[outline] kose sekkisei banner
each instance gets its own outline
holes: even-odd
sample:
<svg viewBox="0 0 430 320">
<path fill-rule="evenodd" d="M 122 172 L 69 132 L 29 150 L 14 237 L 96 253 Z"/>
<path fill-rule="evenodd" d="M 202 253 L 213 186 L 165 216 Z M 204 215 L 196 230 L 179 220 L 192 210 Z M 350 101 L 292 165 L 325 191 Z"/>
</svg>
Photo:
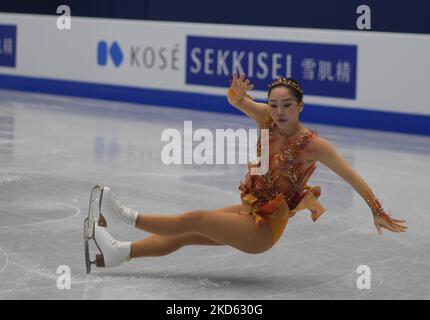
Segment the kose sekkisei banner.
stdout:
<svg viewBox="0 0 430 320">
<path fill-rule="evenodd" d="M 292 77 L 298 80 L 306 89 L 306 93 L 311 95 L 355 99 L 356 93 L 357 45 L 326 44 L 318 43 L 283 41 L 249 40 L 226 38 L 187 36 L 187 50 L 186 83 L 191 84 L 225 87 L 228 80 L 234 73 L 245 74 L 255 86 L 255 89 L 264 91 L 272 80 L 281 77 Z"/>
</svg>

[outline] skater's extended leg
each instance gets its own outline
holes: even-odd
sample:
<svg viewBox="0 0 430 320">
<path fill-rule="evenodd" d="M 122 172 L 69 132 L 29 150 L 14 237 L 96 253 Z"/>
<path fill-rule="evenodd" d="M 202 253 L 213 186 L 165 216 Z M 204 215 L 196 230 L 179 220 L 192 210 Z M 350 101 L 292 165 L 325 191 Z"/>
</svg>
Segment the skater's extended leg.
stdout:
<svg viewBox="0 0 430 320">
<path fill-rule="evenodd" d="M 214 241 L 225 245 L 229 245 L 244 252 L 251 253 L 260 253 L 268 249 L 272 244 L 272 233 L 270 227 L 266 224 L 261 224 L 258 228 L 255 224 L 254 221 L 250 215 L 242 215 L 229 212 L 202 210 L 196 210 L 177 215 L 157 215 L 139 214 L 136 223 L 136 227 L 142 230 L 159 235 L 170 236 L 179 235 L 185 233 L 198 233 Z"/>
<path fill-rule="evenodd" d="M 119 201 L 114 195 L 110 187 L 109 186 L 101 187 L 101 214 L 98 222 L 99 226 L 106 227 L 108 226 L 108 220 L 109 224 L 114 220 L 122 221 L 132 226 L 135 226 L 138 213 L 137 211 L 122 205 Z M 238 204 L 212 210 L 215 211 L 221 211 L 226 212 L 239 213 L 242 207 L 241 204 Z"/>
<path fill-rule="evenodd" d="M 132 258 L 148 256 L 159 256 L 171 253 L 186 245 L 228 245 L 247 253 L 262 253 L 272 246 L 272 231 L 266 223 L 256 227 L 251 216 L 237 214 L 230 212 L 196 210 L 175 216 L 153 216 L 139 215 L 138 226 L 142 229 L 154 233 L 164 233 L 164 235 L 155 235 L 142 241 L 134 243 L 118 241 L 111 236 L 106 228 L 101 227 L 94 223 L 94 240 L 99 250 L 100 254 L 96 256 L 97 267 L 114 267 Z"/>
<path fill-rule="evenodd" d="M 132 243 L 131 246 L 131 251 L 130 258 L 148 257 L 152 257 L 161 256 L 167 255 L 183 247 L 189 245 L 207 245 L 218 246 L 223 245 L 199 234 L 195 233 L 185 233 L 180 235 L 174 236 L 169 236 L 153 235 L 141 241 Z"/>
<path fill-rule="evenodd" d="M 233 213 L 240 213 L 242 208 L 242 205 L 240 204 L 236 204 L 238 205 L 232 205 L 225 207 L 212 210 L 215 211 L 230 212 Z"/>
<path fill-rule="evenodd" d="M 131 258 L 147 257 L 164 256 L 176 251 L 184 246 L 193 245 L 221 246 L 222 244 L 217 242 L 197 233 L 186 233 L 175 236 L 171 236 L 153 235 L 141 241 L 132 243 L 131 248 Z M 215 209 L 212 211 L 222 211 L 234 213 L 239 213 L 243 205 L 239 204 Z"/>
</svg>

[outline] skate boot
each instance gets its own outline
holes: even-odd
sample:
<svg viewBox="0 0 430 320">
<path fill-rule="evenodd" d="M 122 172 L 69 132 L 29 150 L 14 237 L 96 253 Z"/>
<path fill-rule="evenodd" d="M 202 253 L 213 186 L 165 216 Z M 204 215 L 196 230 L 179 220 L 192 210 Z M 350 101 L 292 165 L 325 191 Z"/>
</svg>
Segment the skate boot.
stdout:
<svg viewBox="0 0 430 320">
<path fill-rule="evenodd" d="M 97 267 L 104 267 L 108 268 L 115 267 L 125 262 L 130 260 L 131 242 L 121 242 L 114 239 L 108 232 L 106 228 L 98 226 L 97 224 L 93 224 L 93 228 L 94 241 L 100 253 L 96 255 L 95 263 Z"/>
<path fill-rule="evenodd" d="M 98 225 L 102 227 L 107 227 L 107 221 L 111 222 L 111 221 L 116 219 L 126 223 L 134 227 L 138 216 L 138 212 L 122 205 L 120 203 L 113 195 L 113 194 L 109 186 L 102 186 L 101 189 L 101 194 L 100 201 L 101 203 L 100 208 L 100 212 L 98 220 Z"/>
<path fill-rule="evenodd" d="M 131 244 L 130 242 L 120 242 L 112 238 L 104 226 L 106 226 L 106 220 L 102 213 L 102 201 L 104 197 L 106 209 L 103 210 L 109 214 L 111 209 L 106 204 L 112 203 L 117 205 L 117 201 L 112 200 L 110 189 L 102 186 L 97 185 L 92 188 L 89 205 L 88 216 L 84 221 L 84 245 L 85 261 L 87 274 L 91 273 L 91 266 L 94 264 L 100 267 L 112 267 L 121 263 L 129 259 Z M 115 209 L 120 212 L 129 213 L 128 219 L 131 223 L 133 213 L 130 209 L 125 210 L 118 204 Z M 96 255 L 95 259 L 91 259 L 90 252 L 97 249 L 101 254 Z M 104 192 L 105 197 L 102 196 Z M 110 206 L 115 208 L 113 205 Z M 137 219 L 137 211 L 136 216 Z"/>
</svg>

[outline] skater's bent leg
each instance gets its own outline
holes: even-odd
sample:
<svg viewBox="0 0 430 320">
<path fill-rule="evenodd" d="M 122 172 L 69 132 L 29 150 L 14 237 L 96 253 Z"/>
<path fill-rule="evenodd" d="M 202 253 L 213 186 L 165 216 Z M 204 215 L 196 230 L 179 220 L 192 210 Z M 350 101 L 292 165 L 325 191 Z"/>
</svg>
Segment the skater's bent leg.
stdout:
<svg viewBox="0 0 430 320">
<path fill-rule="evenodd" d="M 180 215 L 152 215 L 140 214 L 136 223 L 136 227 L 145 231 L 159 235 L 172 236 L 187 233 L 198 233 L 216 242 L 234 247 L 242 251 L 250 253 L 259 253 L 268 249 L 272 243 L 272 233 L 270 228 L 267 224 L 263 224 L 257 227 L 250 215 L 245 215 L 235 214 L 228 212 L 201 210 L 193 210 Z"/>
<path fill-rule="evenodd" d="M 155 257 L 167 255 L 185 246 L 190 245 L 223 245 L 219 243 L 207 238 L 202 235 L 195 233 L 185 233 L 180 235 L 174 236 L 168 236 L 154 235 L 147 238 L 141 241 L 132 243 L 131 247 L 131 251 L 130 258 L 149 257 Z"/>
</svg>

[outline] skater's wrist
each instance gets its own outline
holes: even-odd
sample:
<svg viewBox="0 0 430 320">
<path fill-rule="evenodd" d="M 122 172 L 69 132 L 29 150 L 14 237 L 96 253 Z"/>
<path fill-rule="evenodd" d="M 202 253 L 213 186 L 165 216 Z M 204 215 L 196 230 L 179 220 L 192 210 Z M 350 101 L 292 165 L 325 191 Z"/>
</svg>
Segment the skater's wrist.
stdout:
<svg viewBox="0 0 430 320">
<path fill-rule="evenodd" d="M 230 87 L 227 92 L 227 98 L 230 104 L 234 105 L 238 105 L 243 99 L 244 97 L 245 96 L 238 93 L 233 89 Z"/>
<path fill-rule="evenodd" d="M 371 210 L 373 216 L 378 216 L 382 215 L 386 212 L 385 211 L 380 202 L 376 197 L 373 192 L 368 186 L 364 191 L 362 195 L 368 206 Z"/>
<path fill-rule="evenodd" d="M 387 220 L 389 217 L 385 210 L 378 199 L 373 197 L 366 199 L 366 200 L 372 212 L 374 218 L 379 217 L 380 217 Z"/>
</svg>

